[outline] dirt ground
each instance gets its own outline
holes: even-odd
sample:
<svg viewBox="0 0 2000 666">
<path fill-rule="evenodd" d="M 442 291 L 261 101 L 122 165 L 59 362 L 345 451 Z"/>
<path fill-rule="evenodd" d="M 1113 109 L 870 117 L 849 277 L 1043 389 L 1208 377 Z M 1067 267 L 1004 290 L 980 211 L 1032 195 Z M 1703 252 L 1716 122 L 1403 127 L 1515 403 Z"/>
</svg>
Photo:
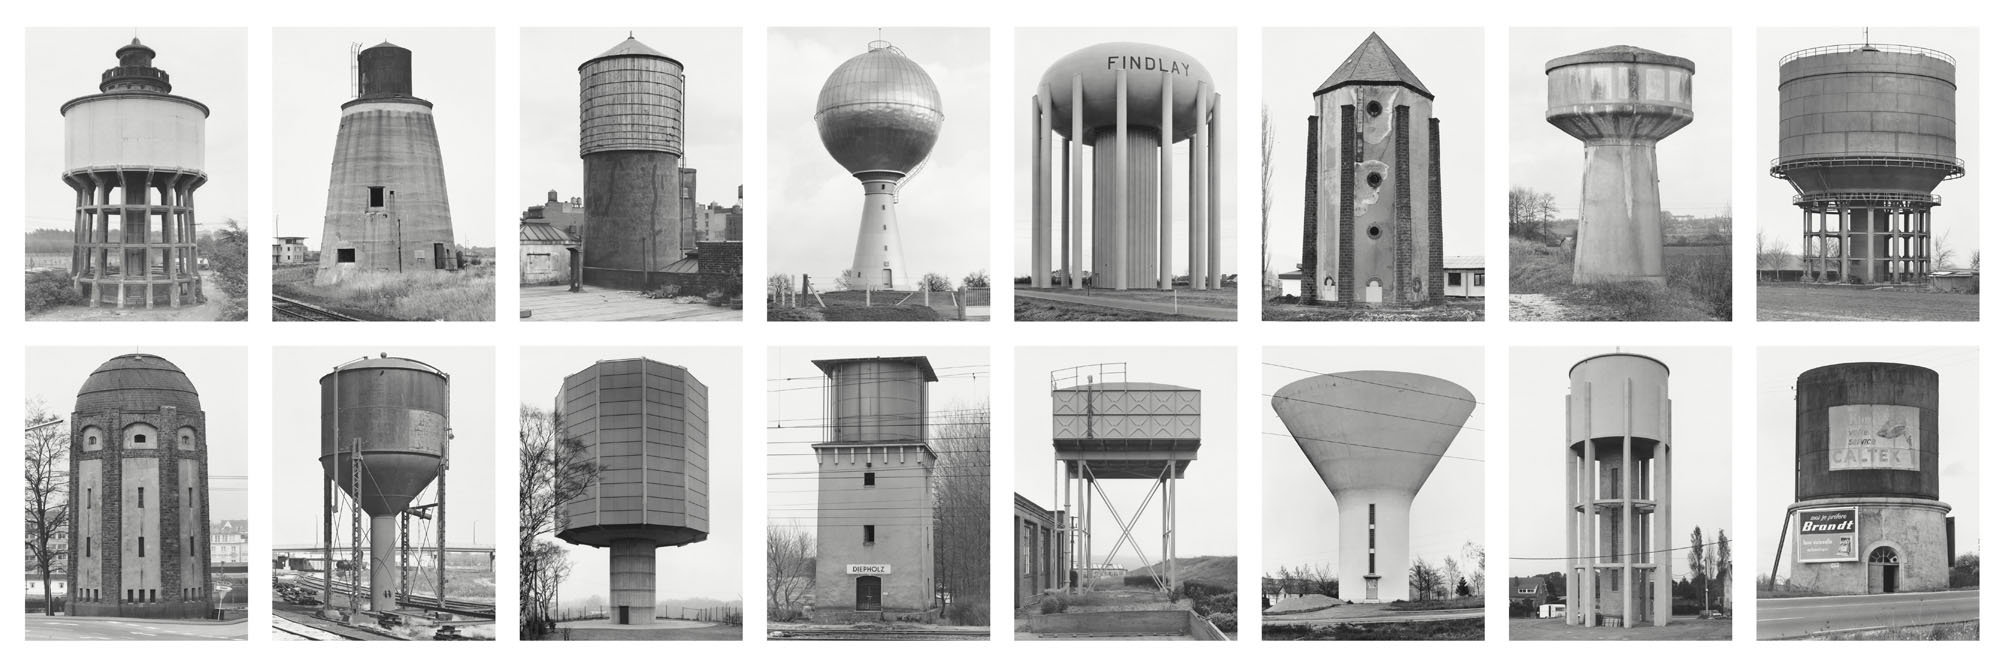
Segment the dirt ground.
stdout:
<svg viewBox="0 0 2000 666">
<path fill-rule="evenodd" d="M 1268 321 L 1480 321 L 1484 319 L 1484 298 L 1471 299 L 1453 299 L 1441 305 L 1418 308 L 1345 308 L 1333 306 L 1268 303 L 1263 304 L 1263 320 Z"/>
<path fill-rule="evenodd" d="M 1959 294 L 1897 289 L 1762 283 L 1756 288 L 1757 319 L 1761 321 L 1977 321 L 1979 317 L 1979 296 L 1975 294 Z"/>
<path fill-rule="evenodd" d="M 223 299 L 211 295 L 208 301 L 199 305 L 177 309 L 161 306 L 150 309 L 130 307 L 122 309 L 105 306 L 93 308 L 83 305 L 65 306 L 29 315 L 29 319 L 36 321 L 62 321 L 85 322 L 118 321 L 218 321 L 223 305 Z"/>
<path fill-rule="evenodd" d="M 1666 627 L 1649 627 L 1627 628 L 1570 626 L 1561 618 L 1539 619 L 1510 619 L 1509 624 L 1509 640 L 1597 640 L 1620 641 L 1695 640 L 1727 641 L 1731 639 L 1732 623 L 1729 618 L 1703 620 L 1688 616 L 1675 616 Z"/>
</svg>

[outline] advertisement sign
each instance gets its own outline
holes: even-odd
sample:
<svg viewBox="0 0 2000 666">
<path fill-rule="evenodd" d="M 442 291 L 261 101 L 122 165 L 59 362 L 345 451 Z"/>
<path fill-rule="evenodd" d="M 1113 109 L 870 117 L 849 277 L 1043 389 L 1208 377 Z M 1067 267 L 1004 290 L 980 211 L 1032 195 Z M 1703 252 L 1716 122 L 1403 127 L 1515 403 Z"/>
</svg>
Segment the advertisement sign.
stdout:
<svg viewBox="0 0 2000 666">
<path fill-rule="evenodd" d="M 882 576 L 891 574 L 891 565 L 885 564 L 850 564 L 846 566 L 846 573 L 850 575 L 867 575 Z"/>
<path fill-rule="evenodd" d="M 1841 405 L 1828 408 L 1829 469 L 1833 471 L 1869 469 L 1884 469 L 1916 471 L 1920 469 L 1918 454 L 1921 440 L 1919 410 L 1915 407 L 1895 405 Z"/>
<path fill-rule="evenodd" d="M 1803 563 L 1850 562 L 1859 560 L 1858 510 L 1854 507 L 1800 510 L 1798 514 L 1797 561 Z"/>
</svg>

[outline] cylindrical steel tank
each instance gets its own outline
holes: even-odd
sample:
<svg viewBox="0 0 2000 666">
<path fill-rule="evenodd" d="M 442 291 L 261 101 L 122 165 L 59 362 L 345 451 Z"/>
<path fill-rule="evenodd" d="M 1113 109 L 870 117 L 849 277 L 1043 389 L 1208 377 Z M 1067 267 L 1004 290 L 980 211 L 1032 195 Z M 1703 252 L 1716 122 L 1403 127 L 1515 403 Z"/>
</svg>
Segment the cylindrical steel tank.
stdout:
<svg viewBox="0 0 2000 666">
<path fill-rule="evenodd" d="M 1692 122 L 1692 60 L 1631 46 L 1618 45 L 1553 59 L 1547 63 L 1547 121 L 1585 143 L 1585 163 L 1573 275 L 1573 282 L 1642 281 L 1665 285 L 1665 275 L 1656 150 L 1657 142 Z"/>
<path fill-rule="evenodd" d="M 1917 47 L 1873 44 L 1824 46 L 1792 53 L 1779 62 L 1779 163 L 1774 171 L 1793 181 L 1804 195 L 1840 192 L 1892 192 L 1926 196 L 1960 164 L 1956 156 L 1955 61 L 1947 54 Z"/>
<path fill-rule="evenodd" d="M 876 41 L 866 51 L 839 65 L 824 83 L 816 105 L 814 119 L 827 152 L 864 185 L 863 211 L 847 281 L 852 289 L 893 289 L 914 284 L 917 276 L 910 275 L 905 266 L 895 208 L 901 183 L 928 158 L 940 135 L 944 119 L 941 94 L 928 72 L 888 42 Z"/>
<path fill-rule="evenodd" d="M 1835 497 L 1898 497 L 1939 500 L 1938 373 L 1928 368 L 1897 363 L 1863 362 L 1824 366 L 1801 373 L 1796 382 L 1796 500 L 1803 501 Z"/>
<path fill-rule="evenodd" d="M 885 358 L 826 359 L 813 362 L 826 374 L 829 423 L 826 441 L 846 444 L 878 442 L 921 442 L 927 440 L 928 383 L 937 379 L 927 359 L 921 357 Z"/>
<path fill-rule="evenodd" d="M 686 84 L 683 64 L 630 37 L 613 48 L 579 65 L 580 138 L 579 151 L 584 163 L 585 226 L 583 247 L 584 281 L 593 286 L 638 290 L 654 288 L 658 274 L 689 250 L 684 238 L 693 225 L 682 206 L 692 200 L 693 187 L 682 187 L 683 125 Z"/>
<path fill-rule="evenodd" d="M 632 37 L 582 64 L 578 67 L 580 83 L 580 155 L 587 156 L 595 152 L 631 150 L 656 151 L 681 155 L 686 79 L 682 63 L 655 50 Z"/>
<path fill-rule="evenodd" d="M 409 97 L 413 95 L 413 55 L 411 50 L 386 42 L 362 51 L 357 55 L 359 80 L 358 97 L 364 99 L 391 97 Z"/>
<path fill-rule="evenodd" d="M 431 102 L 412 95 L 409 49 L 386 43 L 362 51 L 358 57 L 362 81 L 358 97 L 343 104 L 331 169 L 316 284 L 332 284 L 358 272 L 383 271 L 457 270 L 457 257 L 441 153 Z"/>
<path fill-rule="evenodd" d="M 346 363 L 321 378 L 321 467 L 370 516 L 370 610 L 394 610 L 400 572 L 388 563 L 396 561 L 397 516 L 444 470 L 450 436 L 450 379 L 443 371 L 417 360 L 386 357 Z M 357 478 L 354 457 L 361 456 Z"/>
<path fill-rule="evenodd" d="M 1570 369 L 1565 466 L 1566 573 L 1572 582 L 1567 623 L 1588 626 L 1664 626 L 1671 617 L 1672 554 L 1661 550 L 1672 538 L 1672 494 L 1671 409 L 1667 366 L 1652 357 L 1617 352 L 1585 358 Z"/>
<path fill-rule="evenodd" d="M 1340 515 L 1340 576 L 1344 599 L 1360 602 L 1384 602 L 1408 597 L 1410 514 L 1413 499 L 1478 403 L 1470 391 L 1449 381 L 1409 372 L 1361 371 L 1316 376 L 1288 384 L 1273 395 L 1272 407 L 1335 499 Z"/>
</svg>

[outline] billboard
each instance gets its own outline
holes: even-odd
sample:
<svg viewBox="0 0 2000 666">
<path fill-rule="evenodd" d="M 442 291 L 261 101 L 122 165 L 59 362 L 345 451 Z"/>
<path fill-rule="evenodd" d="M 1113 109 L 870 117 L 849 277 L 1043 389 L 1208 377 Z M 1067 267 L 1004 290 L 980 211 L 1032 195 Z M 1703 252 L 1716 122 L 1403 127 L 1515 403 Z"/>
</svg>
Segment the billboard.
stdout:
<svg viewBox="0 0 2000 666">
<path fill-rule="evenodd" d="M 1851 404 L 1828 407 L 1829 470 L 1834 471 L 1872 469 L 1919 471 L 1919 448 L 1921 440 L 1919 410 L 1915 406 Z"/>
<path fill-rule="evenodd" d="M 1798 511 L 1797 561 L 1803 563 L 1850 562 L 1859 560 L 1858 510 L 1855 506 L 1838 508 L 1806 509 Z"/>
</svg>

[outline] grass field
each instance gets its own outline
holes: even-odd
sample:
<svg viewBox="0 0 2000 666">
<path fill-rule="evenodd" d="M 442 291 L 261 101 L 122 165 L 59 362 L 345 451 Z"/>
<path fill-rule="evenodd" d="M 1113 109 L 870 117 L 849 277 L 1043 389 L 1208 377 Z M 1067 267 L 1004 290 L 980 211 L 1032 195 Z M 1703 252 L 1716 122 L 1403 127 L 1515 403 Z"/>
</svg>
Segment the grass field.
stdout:
<svg viewBox="0 0 2000 666">
<path fill-rule="evenodd" d="M 1979 621 L 1974 621 L 1938 624 L 1920 626 L 1832 633 L 1815 636 L 1810 640 L 1853 641 L 1863 640 L 1942 641 L 1977 641 L 1979 637 Z"/>
<path fill-rule="evenodd" d="M 1325 305 L 1305 305 L 1266 302 L 1263 307 L 1263 321 L 1483 321 L 1485 302 L 1483 298 L 1471 299 L 1452 299 L 1440 305 L 1420 308 L 1348 308 Z"/>
<path fill-rule="evenodd" d="M 1329 640 L 1457 640 L 1476 641 L 1485 639 L 1483 617 L 1425 622 L 1396 622 L 1307 625 L 1301 624 L 1275 624 L 1262 627 L 1262 639 L 1268 641 Z"/>
<path fill-rule="evenodd" d="M 1014 321 L 1210 321 L 1202 318 L 1181 315 L 1162 314 L 1020 298 L 1015 298 Z"/>
<path fill-rule="evenodd" d="M 1910 289 L 1879 289 L 1833 285 L 1810 285 L 1795 283 L 1760 283 L 1757 288 L 1757 318 L 1761 321 L 1977 321 L 1979 317 L 1979 295 L 1941 293 Z"/>
<path fill-rule="evenodd" d="M 1571 283 L 1574 260 L 1572 250 L 1513 238 L 1510 242 L 1510 293 L 1541 295 L 1562 305 L 1550 319 L 1605 321 L 1727 321 L 1732 317 L 1733 297 L 1728 245 L 1670 246 L 1665 248 L 1666 287 L 1638 283 L 1604 283 L 1577 285 Z"/>
<path fill-rule="evenodd" d="M 335 285 L 313 285 L 312 277 L 316 267 L 308 265 L 273 268 L 273 293 L 364 318 L 406 321 L 490 321 L 494 319 L 495 283 L 492 263 L 471 266 L 459 271 L 370 272 L 354 275 Z"/>
</svg>

